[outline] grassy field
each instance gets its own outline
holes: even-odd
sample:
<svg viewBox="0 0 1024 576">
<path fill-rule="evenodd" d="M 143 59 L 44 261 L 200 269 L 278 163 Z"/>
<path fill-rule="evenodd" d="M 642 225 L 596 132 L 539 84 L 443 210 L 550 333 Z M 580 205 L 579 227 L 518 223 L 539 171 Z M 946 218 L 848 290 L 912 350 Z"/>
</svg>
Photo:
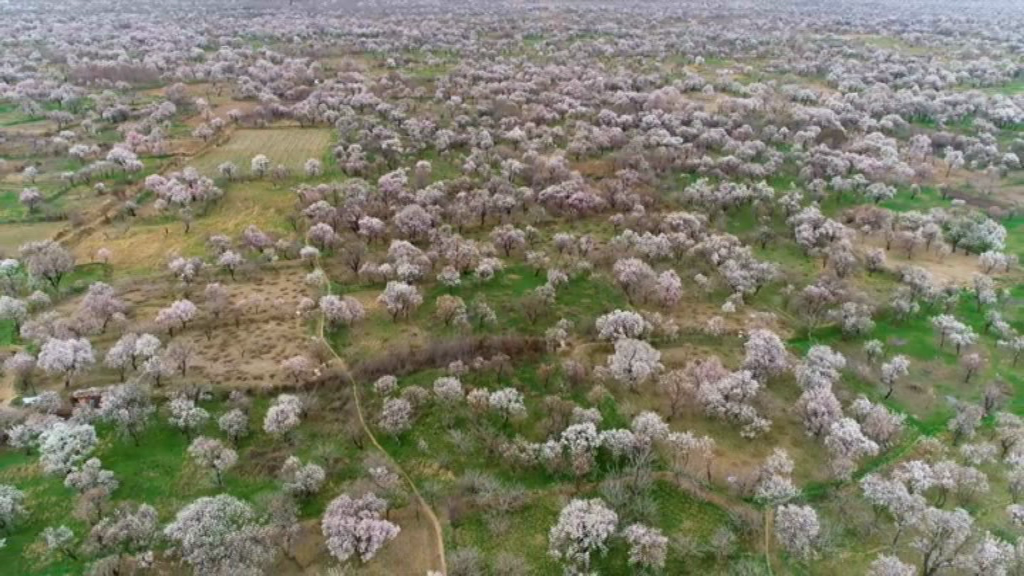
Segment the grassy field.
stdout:
<svg viewBox="0 0 1024 576">
<path fill-rule="evenodd" d="M 342 484 L 352 479 L 358 471 L 350 465 L 359 458 L 349 445 L 334 442 L 339 424 L 315 410 L 298 430 L 293 443 L 270 437 L 259 430 L 269 401 L 265 398 L 255 398 L 250 413 L 252 435 L 242 440 L 238 448 L 239 465 L 224 476 L 224 487 L 218 487 L 209 472 L 194 465 L 186 456 L 188 441 L 182 433 L 167 423 L 167 413 L 158 413 L 136 446 L 129 438 L 120 438 L 109 427 L 99 426 L 102 440 L 93 455 L 115 474 L 120 483 L 112 498 L 113 502 L 147 502 L 156 507 L 163 523 L 171 520 L 178 509 L 198 497 L 226 492 L 257 504 L 278 488 L 277 469 L 288 455 L 295 454 L 305 461 L 317 461 L 328 471 L 328 481 L 321 496 L 303 502 L 299 512 L 303 518 L 314 518 L 321 514 L 330 496 L 338 492 Z M 5 565 L 4 574 L 80 574 L 87 559 L 52 561 L 42 557 L 37 535 L 47 526 L 65 523 L 82 539 L 88 529 L 86 523 L 70 517 L 74 499 L 74 491 L 64 487 L 60 478 L 45 475 L 38 466 L 36 456 L 4 448 L 0 453 L 0 483 L 16 484 L 26 492 L 30 518 L 8 537 L 7 546 L 0 549 L 0 564 Z M 200 434 L 218 437 L 216 418 L 229 408 L 223 402 L 213 401 L 202 404 L 212 416 Z"/>
<path fill-rule="evenodd" d="M 192 163 L 201 173 L 213 177 L 219 176 L 216 169 L 222 162 L 233 162 L 239 169 L 240 174 L 249 176 L 251 159 L 258 154 L 264 154 L 270 159 L 272 167 L 281 164 L 287 167 L 295 174 L 302 174 L 305 161 L 311 158 L 321 159 L 332 139 L 331 130 L 308 128 L 273 128 L 271 129 L 244 129 L 234 132 L 228 142 L 212 149 L 196 159 Z"/>
</svg>

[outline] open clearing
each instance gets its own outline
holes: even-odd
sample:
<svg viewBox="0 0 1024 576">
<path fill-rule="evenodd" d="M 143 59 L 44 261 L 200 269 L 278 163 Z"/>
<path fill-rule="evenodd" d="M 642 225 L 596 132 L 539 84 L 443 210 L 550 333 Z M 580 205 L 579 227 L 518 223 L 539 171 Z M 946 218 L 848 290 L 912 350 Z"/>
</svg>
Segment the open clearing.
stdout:
<svg viewBox="0 0 1024 576">
<path fill-rule="evenodd" d="M 37 223 L 17 224 L 7 224 L 0 226 L 0 254 L 7 256 L 14 256 L 20 246 L 27 242 L 43 240 L 51 237 L 58 231 L 66 226 L 66 222 L 41 222 Z"/>
<path fill-rule="evenodd" d="M 327 151 L 332 138 L 331 131 L 322 129 L 285 128 L 269 128 L 265 129 L 240 129 L 235 131 L 226 143 L 215 147 L 190 163 L 202 173 L 211 177 L 219 176 L 217 169 L 222 162 L 233 162 L 238 168 L 240 174 L 249 175 L 251 159 L 261 153 L 269 158 L 272 166 L 283 165 L 294 173 L 302 173 L 305 161 L 311 158 L 321 160 Z"/>
</svg>

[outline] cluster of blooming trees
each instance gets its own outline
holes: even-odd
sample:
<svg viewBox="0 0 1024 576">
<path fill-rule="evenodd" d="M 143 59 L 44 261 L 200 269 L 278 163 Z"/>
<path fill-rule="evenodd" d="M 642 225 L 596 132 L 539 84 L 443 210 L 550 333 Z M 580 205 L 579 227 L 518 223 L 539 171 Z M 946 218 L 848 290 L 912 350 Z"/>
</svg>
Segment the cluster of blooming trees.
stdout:
<svg viewBox="0 0 1024 576">
<path fill-rule="evenodd" d="M 42 472 L 63 479 L 63 484 L 77 495 L 74 515 L 87 523 L 84 536 L 65 525 L 49 526 L 41 535 L 49 553 L 73 559 L 88 558 L 94 570 L 123 570 L 152 565 L 157 547 L 172 544 L 175 556 L 197 573 L 263 574 L 282 548 L 287 552 L 296 519 L 283 512 L 289 509 L 291 499 L 305 500 L 319 493 L 328 479 L 323 466 L 288 457 L 279 471 L 283 516 L 269 517 L 251 503 L 227 494 L 199 498 L 179 510 L 171 521 L 161 526 L 155 508 L 147 504 L 110 504 L 122 482 L 93 455 L 100 441 L 94 423 L 109 423 L 138 445 L 144 432 L 156 419 L 158 406 L 149 389 L 133 382 L 103 389 L 98 409 L 81 403 L 67 422 L 51 413 L 62 408 L 60 397 L 33 405 L 34 415 L 4 432 L 10 444 L 38 454 Z M 208 402 L 208 396 L 200 391 L 197 396 L 177 395 L 164 406 L 170 423 L 192 438 L 185 452 L 199 470 L 210 474 L 218 491 L 224 488 L 224 477 L 239 462 L 239 453 L 233 446 L 249 434 L 250 401 L 244 394 L 233 392 L 217 425 L 228 441 L 195 433 L 205 428 L 211 414 L 196 401 Z M 355 498 L 343 493 L 328 506 L 321 521 L 329 552 L 342 562 L 355 555 L 363 562 L 369 561 L 379 549 L 398 534 L 400 527 L 382 517 L 388 508 L 387 501 L 369 492 Z M 281 394 L 267 412 L 263 430 L 273 439 L 294 431 L 303 409 L 297 396 Z M 11 534 L 27 516 L 36 514 L 26 502 L 25 493 L 10 485 L 0 485 L 0 533 Z M 375 467 L 367 470 L 372 478 Z"/>
<path fill-rule="evenodd" d="M 393 322 L 379 350 L 402 379 L 357 365 L 355 387 L 372 387 L 363 425 L 409 452 L 437 456 L 418 427 L 440 426 L 458 458 L 479 449 L 510 474 L 529 466 L 576 487 L 599 482 L 601 498 L 571 498 L 549 531 L 549 552 L 573 573 L 586 573 L 612 542 L 624 542 L 632 570 L 655 572 L 666 568 L 670 539 L 647 517 L 654 477 L 667 470 L 675 482 L 714 484 L 725 476 L 738 494 L 773 512 L 775 541 L 794 562 L 813 562 L 827 537 L 828 520 L 800 500 L 801 471 L 785 450 L 763 451 L 752 471 L 715 465 L 725 443 L 683 428 L 701 417 L 760 448 L 787 442 L 823 455 L 837 487 L 857 486 L 876 513 L 871 534 L 892 523 L 892 547 L 871 563 L 870 574 L 1006 573 L 1024 554 L 1002 536 L 983 532 L 968 512 L 997 472 L 1015 500 L 1005 512 L 1013 527 L 1024 525 L 1021 426 L 989 373 L 1016 367 L 1024 342 L 1003 278 L 1016 273 L 1017 257 L 1007 229 L 1019 206 L 995 193 L 1021 165 L 1024 101 L 1006 92 L 1020 75 L 1020 12 L 1009 4 L 964 19 L 954 2 L 913 0 L 880 17 L 871 3 L 729 6 L 693 2 L 551 8 L 556 19 L 501 1 L 457 16 L 441 5 L 414 2 L 415 23 L 379 16 L 389 2 L 370 2 L 340 14 L 242 13 L 216 2 L 188 9 L 216 18 L 216 32 L 175 4 L 137 21 L 108 17 L 122 2 L 105 3 L 79 18 L 52 17 L 48 6 L 18 8 L 0 26 L 13 39 L 0 62 L 0 100 L 57 127 L 50 134 L 11 136 L 13 145 L 71 162 L 65 174 L 47 174 L 42 161 L 0 170 L 20 173 L 19 201 L 30 218 L 49 215 L 53 182 L 115 194 L 105 218 L 151 218 L 140 206 L 150 194 L 156 211 L 180 217 L 187 235 L 212 204 L 246 191 L 241 178 L 254 177 L 294 195 L 295 207 L 278 226 L 254 225 L 208 234 L 205 254 L 170 255 L 164 272 L 173 290 L 151 313 L 129 302 L 115 282 L 68 287 L 77 259 L 57 241 L 29 242 L 0 266 L 0 316 L 25 344 L 3 360 L 4 372 L 34 398 L 6 431 L 9 445 L 38 455 L 42 472 L 65 479 L 91 529 L 80 539 L 68 525 L 50 526 L 42 536 L 49 553 L 69 557 L 85 549 L 99 572 L 120 573 L 124 561 L 147 565 L 160 538 L 196 573 L 262 573 L 293 526 L 228 493 L 196 499 L 162 529 L 150 505 L 107 506 L 120 483 L 98 457 L 97 424 L 140 445 L 157 419 L 182 433 L 196 479 L 222 490 L 242 467 L 251 435 L 295 451 L 322 398 L 298 391 L 334 377 L 333 366 L 303 354 L 280 360 L 274 383 L 295 389 L 276 396 L 259 416 L 237 397 L 219 414 L 194 381 L 198 355 L 217 329 L 240 323 L 257 305 L 239 300 L 237 286 L 272 268 L 303 270 L 302 300 L 283 314 L 353 340 Z M 191 138 L 213 147 L 239 126 L 263 127 L 280 120 L 332 131 L 329 159 L 307 158 L 299 175 L 263 152 L 205 173 L 186 165 L 146 175 L 153 159 L 177 148 L 179 122 L 191 117 Z M 365 482 L 330 501 L 319 524 L 329 552 L 337 561 L 369 561 L 402 530 L 388 515 L 404 477 L 375 465 Z M 905 400 L 937 396 L 924 374 L 932 365 L 877 327 L 931 325 L 938 355 L 956 356 L 962 371 L 943 433 L 954 449 L 904 452 L 862 476 L 864 466 L 906 441 Z M 328 468 L 301 452 L 273 470 L 287 499 L 307 500 L 332 484 Z M 0 531 L 14 530 L 30 511 L 19 488 L 0 485 Z M 60 392 L 94 377 L 106 383 L 98 402 L 67 407 Z M 954 258 L 978 269 L 965 287 L 938 278 L 934 263 Z M 444 374 L 423 386 L 405 380 L 422 356 Z M 428 347 L 420 356 L 390 345 L 392 333 Z M 515 341 L 508 354 L 487 349 L 493 332 Z M 319 57 L 340 50 L 374 56 L 339 63 Z M 245 101 L 226 114 L 219 103 Z M 428 342 L 443 333 L 450 348 Z M 160 94 L 137 91 L 161 83 Z"/>
</svg>

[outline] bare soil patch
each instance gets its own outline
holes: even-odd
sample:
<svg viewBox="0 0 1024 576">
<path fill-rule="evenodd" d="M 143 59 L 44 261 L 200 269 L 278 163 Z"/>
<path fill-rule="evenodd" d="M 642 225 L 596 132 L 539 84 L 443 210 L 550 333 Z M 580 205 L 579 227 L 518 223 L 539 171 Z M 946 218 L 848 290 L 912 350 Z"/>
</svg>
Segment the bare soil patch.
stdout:
<svg viewBox="0 0 1024 576">
<path fill-rule="evenodd" d="M 894 247 L 886 253 L 887 266 L 894 270 L 907 266 L 919 266 L 929 271 L 941 282 L 952 282 L 959 285 L 969 285 L 974 275 L 983 272 L 978 261 L 978 256 L 965 254 L 961 252 L 942 256 L 933 249 L 929 250 L 920 249 L 915 250 L 911 258 L 907 258 L 906 252 Z M 869 248 L 885 248 L 884 239 L 873 235 L 866 237 L 858 237 L 858 245 L 865 254 Z M 997 272 L 992 276 L 999 276 Z"/>
</svg>

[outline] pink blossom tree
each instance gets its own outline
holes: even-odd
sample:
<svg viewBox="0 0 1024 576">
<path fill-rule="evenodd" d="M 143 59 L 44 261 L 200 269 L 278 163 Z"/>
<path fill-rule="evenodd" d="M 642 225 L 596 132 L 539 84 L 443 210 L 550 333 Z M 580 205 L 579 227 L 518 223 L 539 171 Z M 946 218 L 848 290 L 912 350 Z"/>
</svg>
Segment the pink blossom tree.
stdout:
<svg viewBox="0 0 1024 576">
<path fill-rule="evenodd" d="M 365 309 L 360 301 L 350 296 L 339 297 L 334 295 L 326 295 L 321 297 L 318 304 L 329 326 L 332 330 L 344 326 L 350 326 L 362 320 L 365 316 Z"/>
<path fill-rule="evenodd" d="M 50 283 L 53 289 L 57 290 L 63 277 L 74 269 L 75 259 L 71 253 L 59 244 L 50 240 L 35 242 L 30 242 L 21 246 L 20 253 L 30 275 L 37 278 L 43 279 Z"/>
<path fill-rule="evenodd" d="M 382 514 L 387 508 L 387 502 L 370 492 L 357 499 L 353 499 L 344 493 L 329 503 L 321 521 L 321 528 L 330 554 L 343 563 L 356 555 L 361 562 L 367 562 L 373 558 L 381 548 L 399 534 L 400 527 L 382 518 Z"/>
<path fill-rule="evenodd" d="M 615 341 L 615 352 L 607 358 L 607 367 L 612 377 L 633 392 L 637 392 L 640 386 L 658 374 L 664 368 L 660 362 L 661 355 L 659 351 L 645 342 L 631 338 L 622 338 Z"/>
<path fill-rule="evenodd" d="M 110 321 L 119 315 L 123 315 L 127 311 L 128 307 L 116 294 L 115 290 L 109 285 L 102 282 L 96 282 L 90 285 L 78 308 L 81 315 L 95 319 L 104 333 Z"/>
<path fill-rule="evenodd" d="M 820 526 L 817 514 L 814 509 L 809 506 L 804 506 L 788 504 L 780 506 L 775 510 L 775 536 L 781 546 L 790 554 L 799 560 L 806 561 L 812 558 L 815 552 L 820 534 Z"/>
<path fill-rule="evenodd" d="M 299 426 L 304 411 L 302 402 L 297 396 L 290 394 L 281 394 L 274 401 L 265 415 L 263 427 L 264 431 L 275 437 L 289 438 L 290 434 Z"/>
<path fill-rule="evenodd" d="M 498 248 L 502 250 L 506 258 L 510 256 L 512 251 L 523 248 L 526 244 L 526 236 L 523 230 L 516 228 L 510 224 L 506 224 L 495 228 L 490 232 L 490 237 L 494 245 Z"/>
<path fill-rule="evenodd" d="M 176 328 L 182 330 L 187 327 L 188 323 L 195 319 L 198 313 L 198 309 L 190 300 L 184 299 L 174 301 L 168 306 L 159 310 L 156 316 L 155 322 L 166 329 L 172 337 Z"/>
<path fill-rule="evenodd" d="M 165 527 L 163 534 L 174 546 L 175 554 L 196 573 L 204 574 L 254 576 L 261 574 L 274 557 L 274 550 L 270 539 L 271 533 L 268 528 L 259 524 L 257 515 L 250 505 L 239 499 L 226 494 L 199 498 L 179 511 L 172 522 Z"/>
<path fill-rule="evenodd" d="M 756 329 L 750 333 L 745 344 L 745 355 L 743 365 L 743 370 L 749 370 L 759 382 L 766 383 L 769 379 L 782 373 L 789 368 L 789 356 L 781 339 L 774 332 L 764 329 Z"/>
<path fill-rule="evenodd" d="M 400 317 L 406 318 L 422 304 L 423 298 L 416 287 L 406 283 L 397 281 L 389 281 L 385 289 L 377 299 L 388 311 L 394 322 Z"/>
<path fill-rule="evenodd" d="M 226 446 L 219 440 L 203 436 L 199 436 L 192 441 L 187 451 L 190 457 L 201 467 L 209 469 L 214 473 L 217 487 L 223 487 L 223 474 L 237 463 L 238 456 L 234 450 Z"/>
</svg>

